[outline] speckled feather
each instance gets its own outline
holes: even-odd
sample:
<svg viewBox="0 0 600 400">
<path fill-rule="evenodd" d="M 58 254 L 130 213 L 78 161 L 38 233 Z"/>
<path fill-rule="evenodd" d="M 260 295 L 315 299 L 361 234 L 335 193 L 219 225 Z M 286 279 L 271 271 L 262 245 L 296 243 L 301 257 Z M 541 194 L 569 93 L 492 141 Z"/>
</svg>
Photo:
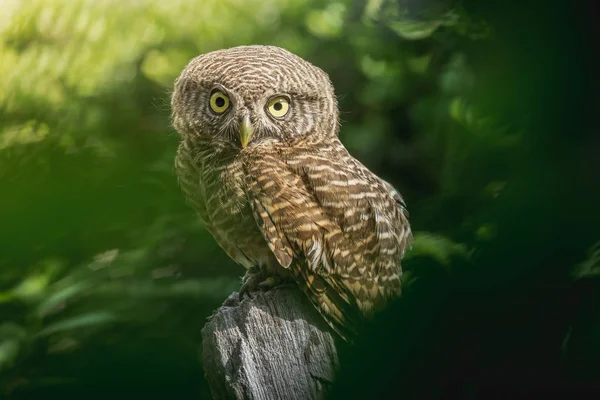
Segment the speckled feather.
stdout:
<svg viewBox="0 0 600 400">
<path fill-rule="evenodd" d="M 190 204 L 196 209 L 207 228 L 230 257 L 249 270 L 261 269 L 294 280 L 337 333 L 344 337 L 352 335 L 360 321 L 383 307 L 400 292 L 401 260 L 412 239 L 406 207 L 399 193 L 389 184 L 376 176 L 349 154 L 337 136 L 339 127 L 337 103 L 329 78 L 323 71 L 286 50 L 270 46 L 246 46 L 212 52 L 198 57 L 190 62 L 176 82 L 172 99 L 173 123 L 182 138 L 175 164 L 180 184 Z M 284 119 L 271 118 L 264 106 L 276 94 L 290 97 L 290 110 Z M 222 115 L 212 113 L 208 105 L 210 94 L 216 87 L 231 98 L 232 108 Z M 239 138 L 240 120 L 249 117 L 255 132 L 247 147 L 242 148 Z"/>
</svg>

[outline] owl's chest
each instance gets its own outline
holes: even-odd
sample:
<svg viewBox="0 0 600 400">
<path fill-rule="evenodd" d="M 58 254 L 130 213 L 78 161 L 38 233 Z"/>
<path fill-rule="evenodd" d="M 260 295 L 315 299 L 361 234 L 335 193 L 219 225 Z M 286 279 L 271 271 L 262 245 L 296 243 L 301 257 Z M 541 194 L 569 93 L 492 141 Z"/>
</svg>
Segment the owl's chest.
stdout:
<svg viewBox="0 0 600 400">
<path fill-rule="evenodd" d="M 236 161 L 227 161 L 225 162 L 217 162 L 206 164 L 202 171 L 201 182 L 203 188 L 206 204 L 210 214 L 234 217 L 241 217 L 249 212 L 249 207 L 247 198 L 244 189 L 244 172 L 241 163 Z"/>
<path fill-rule="evenodd" d="M 268 251 L 265 241 L 257 226 L 244 189 L 245 185 L 245 175 L 242 164 L 234 160 L 211 164 L 205 164 L 201 178 L 209 222 L 216 234 L 215 236 L 218 241 L 228 243 L 219 243 L 224 247 L 235 247 L 251 258 L 252 263 L 260 263 Z"/>
<path fill-rule="evenodd" d="M 213 162 L 204 164 L 201 176 L 201 184 L 203 187 L 204 197 L 209 219 L 212 225 L 220 229 L 225 229 L 230 225 L 248 224 L 253 221 L 252 213 L 244 188 L 244 182 L 245 176 L 243 167 L 241 162 L 235 160 L 225 160 L 220 162 L 216 160 Z"/>
</svg>

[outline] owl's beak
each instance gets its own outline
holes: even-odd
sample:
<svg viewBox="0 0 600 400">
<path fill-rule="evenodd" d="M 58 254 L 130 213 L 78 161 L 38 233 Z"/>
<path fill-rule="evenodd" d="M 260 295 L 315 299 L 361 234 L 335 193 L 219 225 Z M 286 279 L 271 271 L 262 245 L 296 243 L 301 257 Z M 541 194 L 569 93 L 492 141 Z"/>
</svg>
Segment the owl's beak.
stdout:
<svg viewBox="0 0 600 400">
<path fill-rule="evenodd" d="M 250 119 L 248 116 L 244 116 L 244 117 L 241 124 L 240 135 L 240 139 L 242 147 L 243 148 L 245 148 L 249 142 L 254 132 L 254 130 L 251 124 Z"/>
</svg>

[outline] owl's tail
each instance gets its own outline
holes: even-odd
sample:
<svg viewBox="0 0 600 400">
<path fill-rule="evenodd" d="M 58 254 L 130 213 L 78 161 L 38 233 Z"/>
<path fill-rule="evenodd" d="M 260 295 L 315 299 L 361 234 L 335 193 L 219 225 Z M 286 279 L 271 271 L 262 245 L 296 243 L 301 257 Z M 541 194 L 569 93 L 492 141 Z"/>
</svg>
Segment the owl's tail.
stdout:
<svg viewBox="0 0 600 400">
<path fill-rule="evenodd" d="M 304 292 L 313 305 L 319 312 L 331 329 L 347 342 L 352 343 L 356 337 L 358 329 L 363 322 L 364 318 L 361 314 L 359 306 L 352 295 L 344 287 L 340 287 L 333 281 L 322 275 L 315 274 L 308 268 L 299 268 L 298 285 Z"/>
</svg>

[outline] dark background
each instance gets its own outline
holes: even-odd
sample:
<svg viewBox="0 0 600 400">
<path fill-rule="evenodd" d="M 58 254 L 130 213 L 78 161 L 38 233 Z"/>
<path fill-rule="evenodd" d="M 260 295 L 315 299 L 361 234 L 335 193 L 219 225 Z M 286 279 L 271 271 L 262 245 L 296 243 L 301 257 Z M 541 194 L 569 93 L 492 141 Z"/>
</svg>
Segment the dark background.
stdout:
<svg viewBox="0 0 600 400">
<path fill-rule="evenodd" d="M 600 370 L 600 253 L 598 180 L 600 143 L 596 126 L 598 79 L 594 79 L 597 30 L 592 29 L 597 9 L 592 2 L 504 2 L 376 0 L 335 2 L 250 0 L 157 2 L 47 0 L 0 3 L 0 395 L 11 399 L 117 397 L 210 398 L 200 362 L 200 331 L 206 317 L 238 286 L 243 270 L 228 259 L 183 201 L 172 167 L 178 137 L 169 125 L 169 89 L 186 62 L 199 53 L 242 44 L 276 44 L 303 56 L 330 74 L 341 104 L 342 139 L 353 155 L 401 190 L 408 204 L 416 243 L 405 259 L 404 295 L 364 333 L 354 349 L 341 348 L 342 370 L 331 395 L 336 398 L 507 398 L 515 395 L 578 398 L 597 395 Z"/>
</svg>

